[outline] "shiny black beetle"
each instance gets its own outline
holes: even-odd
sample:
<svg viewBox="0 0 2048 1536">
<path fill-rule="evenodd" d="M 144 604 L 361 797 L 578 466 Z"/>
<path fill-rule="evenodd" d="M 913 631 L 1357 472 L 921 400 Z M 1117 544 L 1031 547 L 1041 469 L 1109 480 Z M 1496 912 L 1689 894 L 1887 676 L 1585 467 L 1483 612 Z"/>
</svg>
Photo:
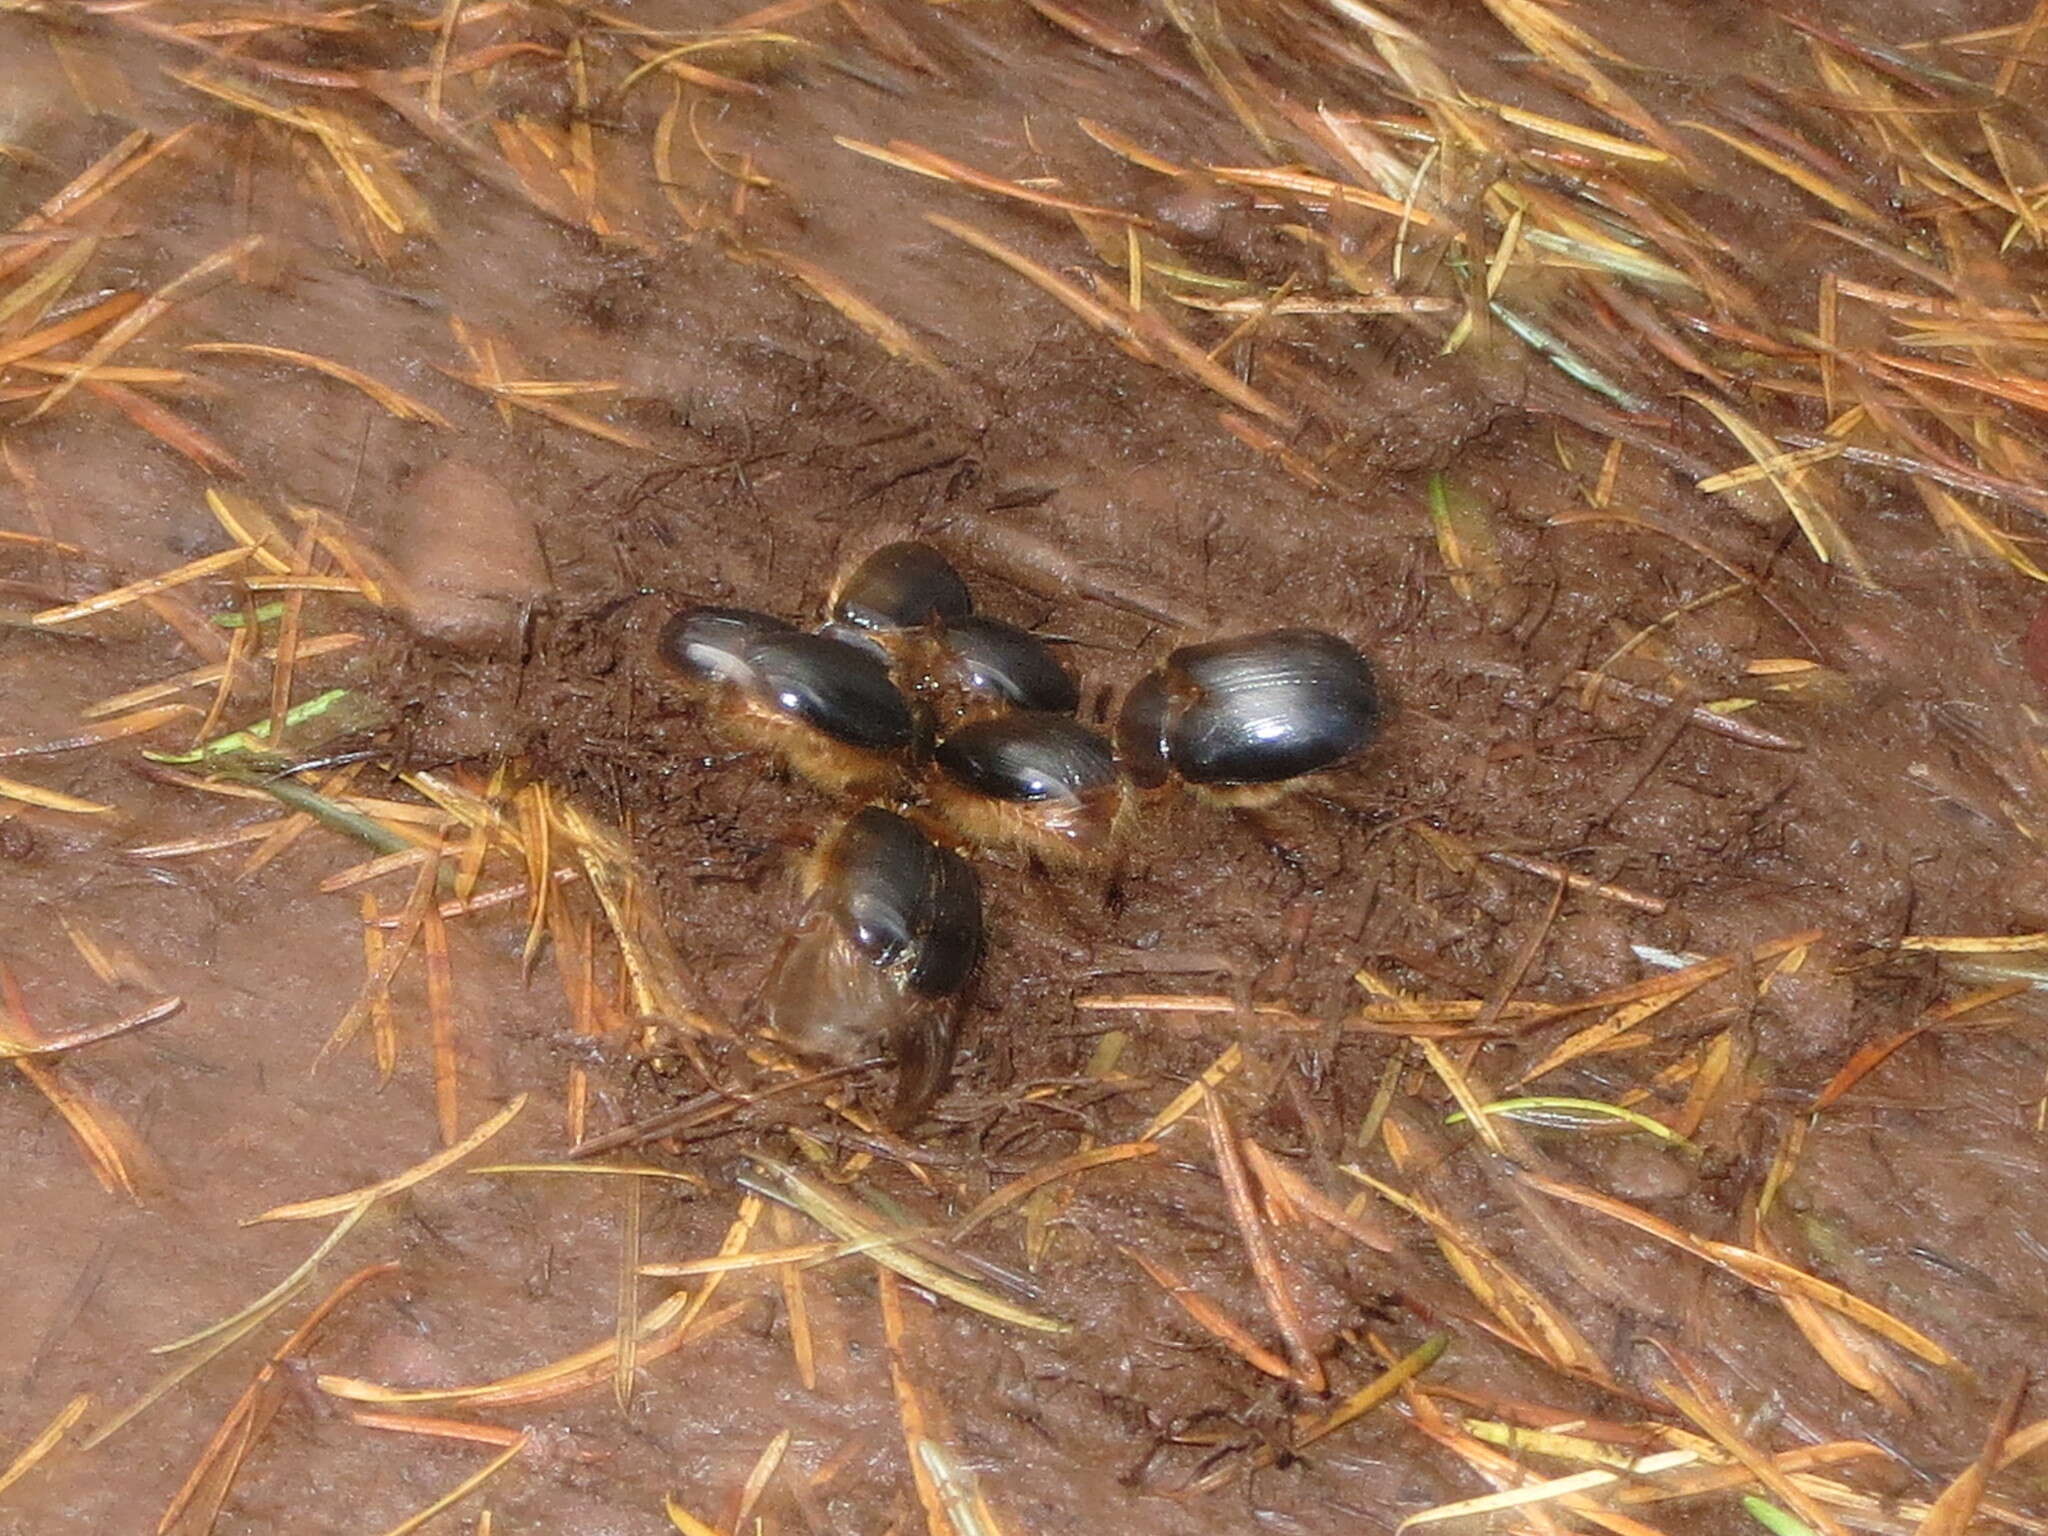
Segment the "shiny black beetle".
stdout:
<svg viewBox="0 0 2048 1536">
<path fill-rule="evenodd" d="M 1024 628 L 974 613 L 971 594 L 952 564 L 934 547 L 913 541 L 885 545 L 846 574 L 834 591 L 825 633 L 869 648 L 894 663 L 907 689 L 940 705 L 940 713 L 954 720 L 985 712 L 988 706 L 1071 714 L 1079 704 L 1078 684 L 1045 642 Z"/>
<path fill-rule="evenodd" d="M 829 636 L 807 634 L 772 616 L 739 609 L 700 606 L 677 613 L 663 629 L 658 644 L 662 659 L 696 692 L 714 703 L 719 721 L 741 743 L 777 752 L 808 777 L 830 789 L 869 793 L 894 780 L 900 757 L 915 745 L 918 735 L 917 715 L 893 682 L 887 664 L 872 652 Z"/>
<path fill-rule="evenodd" d="M 1109 741 L 1065 715 L 1020 711 L 971 721 L 941 740 L 933 756 L 938 775 L 930 785 L 933 807 L 971 842 L 1018 847 L 1065 861 L 1105 848 L 1116 830 L 1126 799 Z"/>
<path fill-rule="evenodd" d="M 932 546 L 911 540 L 887 544 L 869 555 L 844 576 L 833 591 L 829 613 L 833 622 L 871 631 L 910 630 L 970 615 L 974 604 L 965 582 L 945 556 Z"/>
<path fill-rule="evenodd" d="M 841 1065 L 884 1053 L 895 1062 L 898 1076 L 890 1120 L 900 1126 L 915 1120 L 942 1090 L 953 1063 L 960 1006 L 983 947 L 982 906 L 976 876 L 960 856 L 936 846 L 911 822 L 877 806 L 854 814 L 821 844 L 804 875 L 805 913 L 768 986 L 767 1011 L 769 1026 L 792 1050 Z"/>
<path fill-rule="evenodd" d="M 1347 641 L 1317 629 L 1288 628 L 1182 647 L 1129 690 L 1116 723 L 1117 750 L 1134 785 L 1157 789 L 1174 777 L 1239 804 L 1273 799 L 1296 779 L 1334 766 L 1362 751 L 1377 735 L 1383 707 L 1369 662 Z"/>
<path fill-rule="evenodd" d="M 1023 710 L 1072 715 L 1079 703 L 1078 684 L 1045 643 L 1027 630 L 998 620 L 975 615 L 945 622 L 932 633 L 933 651 L 925 670 L 941 688 L 949 684 L 973 698 Z"/>
</svg>

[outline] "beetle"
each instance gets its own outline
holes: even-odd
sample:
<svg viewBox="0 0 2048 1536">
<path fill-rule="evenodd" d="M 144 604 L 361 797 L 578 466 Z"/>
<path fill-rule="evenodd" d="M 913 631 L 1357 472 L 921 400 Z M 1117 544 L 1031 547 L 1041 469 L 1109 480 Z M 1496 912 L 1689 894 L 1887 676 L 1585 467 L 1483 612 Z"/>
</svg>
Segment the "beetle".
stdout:
<svg viewBox="0 0 2048 1536">
<path fill-rule="evenodd" d="M 844 575 L 834 589 L 828 609 L 833 622 L 869 631 L 909 630 L 970 615 L 975 605 L 963 578 L 941 552 L 932 546 L 918 541 L 900 541 L 881 546 Z"/>
<path fill-rule="evenodd" d="M 940 741 L 932 757 L 936 773 L 928 787 L 935 811 L 969 840 L 983 845 L 1019 847 L 1066 863 L 1103 850 L 1118 830 L 1126 798 L 1109 741 L 1066 715 L 1041 712 L 1016 712 L 970 721 Z"/>
<path fill-rule="evenodd" d="M 929 684 L 958 689 L 966 698 L 968 710 L 980 703 L 1045 713 L 1072 714 L 1080 704 L 1079 688 L 1074 678 L 1042 639 L 1020 627 L 977 614 L 945 622 L 934 629 L 923 671 Z"/>
<path fill-rule="evenodd" d="M 959 1013 L 984 946 L 982 906 L 977 878 L 961 856 L 934 843 L 906 818 L 872 805 L 854 814 L 821 843 L 804 871 L 804 913 L 770 980 L 765 1001 L 769 1028 L 802 1055 L 846 1065 L 881 1052 L 895 1062 L 897 1078 L 890 1120 L 900 1128 L 928 1109 L 949 1078 L 957 1042 Z"/>
<path fill-rule="evenodd" d="M 931 545 L 907 541 L 885 545 L 857 565 L 836 586 L 822 632 L 869 649 L 892 662 L 905 689 L 938 705 L 938 713 L 955 721 L 1004 707 L 1072 714 L 1079 704 L 1079 687 L 1048 645 L 1025 628 L 973 612 L 972 594 L 949 560 Z"/>
<path fill-rule="evenodd" d="M 827 635 L 808 634 L 773 616 L 737 608 L 699 607 L 678 611 L 663 628 L 657 644 L 661 658 L 688 689 L 711 706 L 716 722 L 741 743 L 777 753 L 804 775 L 828 790 L 873 793 L 897 780 L 903 758 L 919 744 L 919 717 L 892 680 L 887 663 L 870 651 Z"/>
<path fill-rule="evenodd" d="M 1285 628 L 1180 647 L 1129 690 L 1114 729 L 1118 753 L 1134 785 L 1156 790 L 1176 778 L 1217 799 L 1246 806 L 1267 803 L 1286 793 L 1300 778 L 1329 769 L 1361 753 L 1377 736 L 1384 712 L 1371 664 L 1352 644 L 1330 633 L 1310 628 Z"/>
</svg>

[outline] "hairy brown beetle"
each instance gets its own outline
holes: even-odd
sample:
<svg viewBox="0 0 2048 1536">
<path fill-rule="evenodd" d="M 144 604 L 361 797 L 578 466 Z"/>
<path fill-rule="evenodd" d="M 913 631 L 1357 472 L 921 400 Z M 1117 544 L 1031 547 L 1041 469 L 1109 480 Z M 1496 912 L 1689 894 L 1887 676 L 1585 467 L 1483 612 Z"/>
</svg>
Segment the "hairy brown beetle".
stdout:
<svg viewBox="0 0 2048 1536">
<path fill-rule="evenodd" d="M 929 787 L 935 810 L 970 841 L 989 845 L 1018 847 L 1064 862 L 1100 851 L 1112 840 L 1126 800 L 1109 741 L 1065 715 L 1020 712 L 971 721 L 940 741 L 933 758 L 938 773 Z"/>
<path fill-rule="evenodd" d="M 972 612 L 972 598 L 962 578 L 943 554 L 925 543 L 902 542 L 885 545 L 854 568 L 835 589 L 824 634 L 869 647 L 890 660 L 906 690 L 932 704 L 941 718 L 956 721 L 986 712 L 990 707 L 1072 713 L 1080 700 L 1076 682 L 1045 642 L 1022 627 Z"/>
<path fill-rule="evenodd" d="M 881 1051 L 894 1060 L 898 1076 L 890 1119 L 900 1126 L 916 1119 L 941 1091 L 952 1069 L 960 1006 L 983 947 L 982 907 L 977 879 L 963 858 L 934 844 L 910 821 L 879 807 L 868 807 L 847 820 L 818 849 L 804 874 L 805 914 L 768 987 L 766 1016 L 774 1033 L 797 1052 L 837 1063 L 858 1062 Z"/>
<path fill-rule="evenodd" d="M 807 634 L 774 617 L 742 609 L 702 607 L 676 613 L 658 639 L 660 656 L 691 689 L 713 705 L 718 723 L 743 744 L 777 752 L 805 775 L 828 789 L 865 793 L 881 789 L 898 777 L 901 759 L 919 739 L 917 716 L 892 679 L 887 664 L 872 652 L 829 636 Z"/>
</svg>

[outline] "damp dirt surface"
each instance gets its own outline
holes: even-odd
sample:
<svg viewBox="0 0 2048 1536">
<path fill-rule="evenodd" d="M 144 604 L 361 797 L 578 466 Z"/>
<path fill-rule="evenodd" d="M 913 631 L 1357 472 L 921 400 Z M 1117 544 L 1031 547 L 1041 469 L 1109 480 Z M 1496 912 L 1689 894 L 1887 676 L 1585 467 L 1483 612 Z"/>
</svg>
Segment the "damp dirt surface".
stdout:
<svg viewBox="0 0 2048 1536">
<path fill-rule="evenodd" d="M 395 571 L 402 605 L 304 595 L 305 632 L 362 638 L 302 664 L 298 697 L 347 686 L 380 718 L 336 743 L 357 793 L 415 802 L 400 770 L 487 777 L 505 761 L 629 837 L 697 1020 L 635 1019 L 618 957 L 600 946 L 587 977 L 625 1029 L 585 1033 L 554 942 L 527 965 L 517 904 L 447 921 L 461 1126 L 529 1097 L 476 1164 L 562 1159 L 578 1077 L 587 1136 L 648 1121 L 707 1086 L 749 1094 L 791 1081 L 751 1037 L 810 846 L 851 807 L 720 734 L 661 671 L 653 637 L 677 606 L 708 601 L 816 623 L 836 574 L 888 538 L 927 539 L 955 560 L 985 612 L 1056 638 L 1095 724 L 1166 649 L 1190 637 L 1309 623 L 1348 636 L 1380 669 L 1391 711 L 1372 751 L 1303 794 L 1258 812 L 1153 796 L 1111 856 L 1073 869 L 977 852 L 990 930 L 950 1091 L 900 1137 L 861 1118 L 886 1084 L 814 1085 L 610 1156 L 691 1176 L 641 1188 L 638 1244 L 646 1263 L 717 1253 L 760 1156 L 798 1164 L 937 1235 L 995 1189 L 1078 1151 L 1128 1142 L 1234 1045 L 1216 1096 L 1236 1130 L 1343 1208 L 1361 1171 L 1427 1204 L 1452 1237 L 1371 1197 L 1335 1225 L 1268 1191 L 1262 1219 L 1329 1397 L 1253 1368 L 1168 1294 L 1179 1286 L 1285 1356 L 1198 1107 L 1147 1154 L 1064 1179 L 959 1239 L 986 1284 L 1069 1330 L 1016 1328 L 907 1284 L 893 1350 L 864 1258 L 802 1271 L 809 1384 L 781 1270 L 727 1275 L 718 1328 L 643 1366 L 624 1409 L 605 1367 L 577 1394 L 506 1408 L 427 1399 L 389 1410 L 527 1431 L 521 1455 L 432 1529 L 622 1533 L 673 1530 L 663 1498 L 726 1530 L 765 1447 L 791 1437 L 747 1529 L 883 1534 L 930 1521 L 906 1454 L 905 1399 L 1007 1532 L 1356 1532 L 1582 1462 L 1486 1448 L 1476 1424 L 1574 1430 L 1627 1452 L 1670 1448 L 1687 1392 L 1768 1453 L 1863 1441 L 1829 1471 L 1870 1498 L 1826 1507 L 1852 1528 L 1900 1533 L 1980 1452 L 2016 1375 L 2048 1358 L 2039 952 L 1933 953 L 1902 938 L 2048 930 L 2040 740 L 2021 642 L 2039 589 L 1932 516 L 1920 490 L 1869 459 L 1824 468 L 1867 580 L 1820 560 L 1765 478 L 1720 496 L 1694 482 L 1748 462 L 1672 369 L 1654 400 L 1618 405 L 1490 325 L 1448 353 L 1444 325 L 1281 311 L 1442 206 L 1400 198 L 1335 254 L 1299 236 L 1295 194 L 1143 169 L 1076 126 L 1098 123 L 1172 165 L 1292 165 L 1244 124 L 1219 83 L 1244 70 L 1314 111 L 1351 77 L 1270 25 L 1176 28 L 1182 9 L 847 4 L 765 10 L 741 44 L 690 52 L 731 14 L 686 2 L 577 13 L 494 5 L 247 19 L 202 5 L 0 11 L 0 217 L 12 229 L 130 133 L 190 134 L 83 225 L 101 242 L 45 325 L 118 292 L 151 292 L 252 235 L 111 361 L 167 371 L 34 410 L 55 374 L 1 373 L 0 582 L 0 775 L 113 809 L 89 815 L 0 797 L 0 953 L 24 1013 L 51 1034 L 182 998 L 175 1016 L 104 1044 L 0 1070 L 0 1468 L 79 1393 L 93 1401 L 58 1449 L 0 1496 L 0 1533 L 42 1536 L 153 1530 L 242 1389 L 331 1284 L 382 1264 L 257 1390 L 262 1418 L 213 1528 L 386 1532 L 480 1469 L 501 1445 L 362 1423 L 322 1375 L 431 1389 L 495 1380 L 608 1343 L 617 1320 L 628 1178 L 447 1171 L 372 1209 L 291 1303 L 90 1449 L 79 1443 L 207 1346 L 151 1353 L 243 1308 L 296 1269 L 330 1226 L 244 1221 L 276 1204 L 374 1184 L 438 1150 L 426 974 L 414 958 L 392 992 L 401 1055 L 387 1082 L 360 1040 L 322 1052 L 364 982 L 363 892 L 399 914 L 412 874 L 321 890 L 374 851 L 326 826 L 223 842 L 286 813 L 172 780 L 137 749 L 180 750 L 210 702 L 140 740 L 73 743 L 92 702 L 222 658 L 218 617 L 263 601 L 218 578 L 56 627 L 27 616 L 226 548 L 206 488 L 330 509 Z M 1085 291 L 1126 227 L 924 178 L 835 143 L 918 144 L 1039 195 L 1136 213 L 1192 265 L 1262 284 L 1267 312 L 1172 315 L 1227 381 L 1286 403 L 1284 424 L 1169 369 L 1137 320 L 1121 350 L 1055 297 L 925 219 L 960 219 Z M 1812 95 L 1806 36 L 1761 7 L 1574 7 L 1660 122 Z M 1714 140 L 1689 210 L 1742 274 L 1752 343 L 1810 326 L 1822 273 L 1904 286 L 1899 265 L 1816 230 L 1812 200 Z M 1542 1185 L 1597 1191 L 1701 1238 L 1770 1252 L 1931 1334 L 1952 1366 L 1850 1334 L 1876 1385 L 1854 1386 L 1807 1339 L 1829 1322 Z M 1433 57 L 1472 95 L 1594 122 L 1482 6 L 1396 8 L 1422 35 L 1354 60 L 1362 109 L 1412 129 L 1388 73 Z M 1513 1123 L 1490 1151 L 1424 1057 L 1422 1039 L 1481 1100 L 1539 1094 L 1628 1105 L 1687 1130 L 1687 1147 L 1601 1126 Z M 1805 7 L 1868 70 L 1919 40 L 2018 26 L 2030 6 Z M 296 109 L 373 132 L 422 208 L 391 233 Z M 1553 1050 L 1678 967 L 1718 956 L 1723 973 L 1524 1086 Z M 309 368 L 183 348 L 220 341 L 289 348 L 361 369 L 446 418 L 422 425 Z M 1426 1386 L 1298 1449 L 1305 1425 L 1437 1334 Z M 2020 304 L 2043 259 L 2027 231 L 1948 246 L 2001 271 L 1976 296 Z M 1978 1530 L 2048 1530 L 2040 1460 L 1994 1478 Z M 94 1106 L 135 1186 L 107 1190 L 35 1073 Z M 1724 1489 L 1617 1509 L 1666 1532 L 1752 1528 Z M 1577 1335 L 1471 1288 L 1475 1241 Z M 890 354 L 808 271 L 897 322 L 937 366 Z M 1843 137 L 1843 187 L 1890 215 L 1883 170 Z M 171 406 L 228 465 L 137 420 L 133 394 Z M 1722 334 L 1710 359 L 1735 390 L 1775 354 Z M 1815 1099 L 1860 1052 L 1917 1030 L 1819 1116 Z M 597 385 L 494 408 L 477 377 Z M 1784 432 L 1821 433 L 1823 401 L 1758 394 Z M 1417 235 L 1439 297 L 1486 281 Z M 821 1229 L 771 1207 L 752 1246 L 809 1244 Z M 1402 1023 L 1399 997 L 1467 1004 L 1463 1022 Z M 597 191 L 548 168 L 591 132 Z M 447 127 L 423 104 L 445 15 Z M 235 698 L 220 729 L 266 716 L 267 680 Z M 1608 993 L 1610 1008 L 1553 1017 L 1527 1008 Z M 2014 91 L 2048 90 L 2044 32 Z M 1998 55 L 1940 55 L 1988 81 Z M 1476 190 L 1499 166 L 1455 155 Z"/>
</svg>

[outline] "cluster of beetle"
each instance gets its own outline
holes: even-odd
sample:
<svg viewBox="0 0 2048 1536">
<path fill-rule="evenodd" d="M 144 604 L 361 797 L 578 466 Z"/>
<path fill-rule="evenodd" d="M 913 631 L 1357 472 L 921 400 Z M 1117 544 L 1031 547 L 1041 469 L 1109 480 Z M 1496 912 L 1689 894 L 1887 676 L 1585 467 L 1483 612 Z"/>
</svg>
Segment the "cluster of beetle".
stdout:
<svg viewBox="0 0 2048 1536">
<path fill-rule="evenodd" d="M 816 633 L 753 610 L 701 606 L 677 612 L 660 634 L 660 656 L 732 740 L 774 753 L 823 788 L 869 802 L 822 839 L 803 874 L 804 909 L 766 990 L 767 1025 L 784 1044 L 805 1056 L 847 1066 L 883 1051 L 898 1067 L 891 1121 L 907 1125 L 935 1099 L 951 1071 L 958 1015 L 984 944 L 980 883 L 956 846 L 1006 846 L 1058 863 L 1084 859 L 1110 845 L 1135 800 L 1178 783 L 1222 804 L 1266 804 L 1300 780 L 1357 754 L 1375 737 L 1382 709 L 1370 665 L 1352 645 L 1319 629 L 1279 629 L 1179 647 L 1126 693 L 1110 740 L 1073 718 L 1081 697 L 1074 678 L 1043 639 L 977 612 L 959 572 L 931 545 L 902 541 L 881 547 L 840 580 Z"/>
</svg>

